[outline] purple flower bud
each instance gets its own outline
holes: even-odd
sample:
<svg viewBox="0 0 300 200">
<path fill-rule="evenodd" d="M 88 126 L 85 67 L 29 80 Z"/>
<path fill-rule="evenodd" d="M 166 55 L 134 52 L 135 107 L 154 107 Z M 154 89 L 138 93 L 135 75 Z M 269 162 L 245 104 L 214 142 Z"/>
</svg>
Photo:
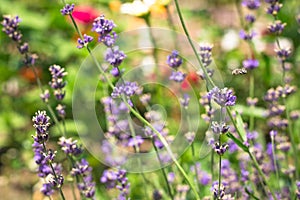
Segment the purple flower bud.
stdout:
<svg viewBox="0 0 300 200">
<path fill-rule="evenodd" d="M 185 79 L 186 75 L 185 73 L 178 71 L 172 71 L 171 75 L 170 75 L 169 79 L 174 81 L 177 82 L 181 83 L 184 79 Z"/>
<path fill-rule="evenodd" d="M 271 138 L 273 138 L 277 135 L 277 131 L 275 130 L 271 130 L 270 133 L 269 133 Z"/>
<path fill-rule="evenodd" d="M 48 130 L 50 125 L 50 121 L 49 123 L 50 118 L 47 116 L 46 111 L 39 111 L 37 112 L 36 112 L 34 117 L 32 119 L 34 128 L 36 129 L 36 136 L 34 136 L 36 142 L 42 143 L 47 141 L 49 136 Z"/>
<path fill-rule="evenodd" d="M 115 26 L 116 26 L 112 20 L 107 20 L 104 15 L 101 15 L 101 16 L 95 19 L 93 23 L 93 26 L 92 31 L 94 31 L 98 33 L 101 37 L 106 35 L 110 33 L 111 33 L 111 32 Z"/>
<path fill-rule="evenodd" d="M 272 15 L 275 16 L 276 16 L 282 7 L 282 6 L 283 5 L 278 2 L 271 4 L 267 9 L 266 11 L 267 13 Z"/>
<path fill-rule="evenodd" d="M 128 142 L 128 146 L 134 147 L 139 146 L 144 142 L 143 138 L 139 135 L 136 136 L 131 138 L 130 138 Z"/>
<path fill-rule="evenodd" d="M 72 14 L 72 13 L 74 9 L 75 5 L 73 4 L 69 5 L 71 4 L 67 4 L 63 7 L 64 8 L 60 10 L 61 14 L 64 15 L 68 15 Z"/>
<path fill-rule="evenodd" d="M 291 54 L 291 49 L 289 48 L 285 48 L 281 49 L 275 49 L 275 51 L 278 57 L 281 61 L 286 61 L 286 60 Z"/>
<path fill-rule="evenodd" d="M 258 60 L 254 59 L 246 59 L 248 60 L 244 60 L 243 63 L 244 68 L 246 68 L 248 70 L 252 70 L 258 67 L 259 65 L 259 64 Z"/>
<path fill-rule="evenodd" d="M 116 67 L 112 68 L 113 69 L 109 72 L 115 77 L 118 77 L 120 75 L 120 71 L 119 71 L 118 67 Z"/>
<path fill-rule="evenodd" d="M 17 42 L 21 42 L 22 35 L 20 31 L 18 30 L 19 22 L 21 21 L 19 17 L 18 16 L 12 17 L 10 15 L 6 15 L 4 16 L 3 17 L 3 21 L 1 23 L 3 27 L 2 31 L 9 37 L 13 40 Z"/>
<path fill-rule="evenodd" d="M 40 94 L 40 98 L 41 98 L 43 102 L 47 103 L 50 97 L 50 94 L 48 89 L 43 92 L 45 93 Z"/>
<path fill-rule="evenodd" d="M 233 95 L 233 91 L 232 90 L 227 88 L 219 89 L 218 87 L 214 87 L 214 88 L 210 90 L 208 94 L 207 94 L 209 99 L 211 100 L 212 99 L 218 104 L 221 106 L 231 106 L 235 105 L 236 98 L 237 97 Z"/>
<path fill-rule="evenodd" d="M 259 8 L 261 3 L 260 2 L 259 0 L 243 0 L 241 4 L 243 5 L 241 6 L 244 6 L 251 10 L 254 10 Z"/>
<path fill-rule="evenodd" d="M 24 54 L 28 52 L 29 48 L 29 46 L 27 42 L 24 43 L 18 47 L 19 52 L 22 54 Z"/>
<path fill-rule="evenodd" d="M 88 45 L 93 39 L 93 37 L 88 35 L 84 34 L 83 39 L 79 38 L 78 38 L 77 42 L 78 42 L 77 48 L 80 49 Z"/>
<path fill-rule="evenodd" d="M 174 68 L 178 68 L 182 63 L 182 59 L 179 55 L 178 51 L 174 50 L 173 49 L 172 54 L 168 55 L 167 58 L 167 63 L 170 67 Z"/>
<path fill-rule="evenodd" d="M 254 23 L 256 19 L 254 15 L 248 14 L 245 16 L 245 20 L 249 22 L 250 23 Z"/>
<path fill-rule="evenodd" d="M 284 29 L 286 25 L 286 23 L 282 23 L 280 20 L 276 20 L 275 22 L 267 27 L 270 33 L 281 34 Z"/>
<path fill-rule="evenodd" d="M 241 30 L 239 34 L 240 38 L 244 40 L 252 40 L 253 37 L 257 35 L 256 34 L 254 31 L 245 32 L 247 31 Z"/>
<path fill-rule="evenodd" d="M 213 45 L 211 44 L 201 44 L 200 46 L 200 50 L 199 54 L 201 58 L 201 61 L 205 67 L 206 67 L 211 64 L 212 60 L 212 51 Z"/>
<path fill-rule="evenodd" d="M 190 99 L 189 95 L 185 93 L 183 96 L 183 98 L 180 98 L 180 102 L 182 106 L 186 109 L 188 108 L 189 103 Z"/>
<path fill-rule="evenodd" d="M 112 66 L 117 67 L 121 64 L 126 57 L 126 56 L 123 51 L 119 51 L 119 47 L 117 46 L 116 46 L 112 48 L 108 48 L 106 52 L 105 59 L 108 63 L 109 62 Z"/>
</svg>

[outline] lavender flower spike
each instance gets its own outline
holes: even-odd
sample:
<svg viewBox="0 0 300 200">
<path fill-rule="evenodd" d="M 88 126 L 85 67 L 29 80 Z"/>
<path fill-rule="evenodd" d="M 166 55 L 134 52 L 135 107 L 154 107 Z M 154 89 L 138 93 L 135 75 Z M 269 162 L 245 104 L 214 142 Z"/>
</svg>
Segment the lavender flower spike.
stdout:
<svg viewBox="0 0 300 200">
<path fill-rule="evenodd" d="M 232 90 L 227 88 L 219 89 L 218 87 L 214 87 L 213 89 L 209 91 L 208 96 L 209 99 L 213 99 L 216 103 L 223 107 L 226 106 L 231 106 L 235 105 L 236 98 L 237 97 L 233 95 L 233 91 Z"/>
<path fill-rule="evenodd" d="M 32 119 L 34 128 L 36 129 L 36 136 L 34 136 L 34 140 L 39 143 L 43 143 L 47 141 L 49 136 L 49 132 L 48 131 L 50 124 L 50 118 L 47 116 L 46 111 L 39 111 L 35 113 L 35 115 Z"/>
</svg>

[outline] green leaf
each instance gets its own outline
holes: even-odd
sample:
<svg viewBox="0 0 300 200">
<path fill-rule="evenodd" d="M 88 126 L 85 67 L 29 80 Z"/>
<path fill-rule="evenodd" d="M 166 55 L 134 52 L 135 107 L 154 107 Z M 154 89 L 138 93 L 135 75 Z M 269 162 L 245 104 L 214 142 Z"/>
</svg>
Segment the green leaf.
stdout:
<svg viewBox="0 0 300 200">
<path fill-rule="evenodd" d="M 244 123 L 242 118 L 240 114 L 238 113 L 240 112 L 235 111 L 236 115 L 236 126 L 238 130 L 237 131 L 241 134 L 239 135 L 243 138 L 241 138 L 244 142 L 246 139 L 246 132 L 244 127 Z"/>
<path fill-rule="evenodd" d="M 238 145 L 243 151 L 248 152 L 248 147 L 243 144 L 244 143 L 235 137 L 235 136 L 228 132 L 226 135 L 226 136 L 234 141 L 234 143 Z"/>
</svg>

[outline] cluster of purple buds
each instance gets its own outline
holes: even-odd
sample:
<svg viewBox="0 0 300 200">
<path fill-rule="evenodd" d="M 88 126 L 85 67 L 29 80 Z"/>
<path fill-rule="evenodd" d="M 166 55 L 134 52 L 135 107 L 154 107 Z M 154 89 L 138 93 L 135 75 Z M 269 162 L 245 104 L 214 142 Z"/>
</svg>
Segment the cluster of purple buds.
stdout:
<svg viewBox="0 0 300 200">
<path fill-rule="evenodd" d="M 178 51 L 174 50 L 173 50 L 171 54 L 167 56 L 167 60 L 166 62 L 171 68 L 175 70 L 176 71 L 172 71 L 170 76 L 169 79 L 174 81 L 180 83 L 185 79 L 186 75 L 186 74 L 180 71 L 178 71 L 178 69 L 181 65 L 183 62 L 182 58 L 179 55 Z"/>
<path fill-rule="evenodd" d="M 63 79 L 67 74 L 65 71 L 65 69 L 58 65 L 51 65 L 49 68 L 49 70 L 51 74 L 52 78 L 50 83 L 49 81 L 49 84 L 54 91 L 54 95 L 58 101 L 64 100 L 63 99 L 65 95 L 65 91 L 64 88 L 66 84 L 66 83 Z"/>
<path fill-rule="evenodd" d="M 126 56 L 123 51 L 120 51 L 118 46 L 114 46 L 116 47 L 108 48 L 105 55 L 105 60 L 109 63 L 114 67 L 118 67 L 123 61 L 126 57 Z"/>
<path fill-rule="evenodd" d="M 230 127 L 228 125 L 227 126 L 225 122 L 222 122 L 218 123 L 217 121 L 213 121 L 211 124 L 211 128 L 213 132 L 214 133 L 219 135 L 227 133 Z"/>
<path fill-rule="evenodd" d="M 101 178 L 100 177 L 100 182 L 106 184 L 107 188 L 111 189 L 113 188 L 117 188 L 120 192 L 118 199 L 121 200 L 126 200 L 129 193 L 130 183 L 129 184 L 128 179 L 126 176 L 126 170 L 122 169 L 117 170 L 117 171 L 110 169 L 104 171 Z"/>
<path fill-rule="evenodd" d="M 204 107 L 205 111 L 205 113 L 200 116 L 206 121 L 204 122 L 210 123 L 212 119 L 215 112 L 215 108 L 214 110 L 211 105 L 211 100 L 209 95 L 208 97 L 208 93 L 200 93 L 201 98 L 200 99 L 199 101 L 202 106 Z"/>
<path fill-rule="evenodd" d="M 139 88 L 138 84 L 136 82 L 132 82 L 126 81 L 123 83 L 118 83 L 114 88 L 112 94 L 111 92 L 111 97 L 114 98 L 122 97 L 122 95 L 127 96 L 125 97 L 130 97 L 134 95 L 137 91 Z"/>
<path fill-rule="evenodd" d="M 179 52 L 175 50 L 174 51 L 173 49 L 172 54 L 168 55 L 167 58 L 167 64 L 172 68 L 176 69 L 181 65 L 183 61 L 181 57 L 179 56 Z"/>
<path fill-rule="evenodd" d="M 47 141 L 49 137 L 50 118 L 47 116 L 46 111 L 39 111 L 35 113 L 35 115 L 32 119 L 34 128 L 36 129 L 36 135 L 34 136 L 33 137 L 35 141 L 41 144 L 47 142 Z"/>
<path fill-rule="evenodd" d="M 193 166 L 191 166 L 190 170 L 195 174 L 193 175 L 198 175 L 198 177 L 196 177 L 197 181 L 203 185 L 207 185 L 211 182 L 212 178 L 210 174 L 205 171 L 201 169 L 201 166 L 199 162 L 198 162 Z"/>
<path fill-rule="evenodd" d="M 240 38 L 247 41 L 252 40 L 255 35 L 256 37 L 256 33 L 253 31 L 249 31 L 241 30 L 239 34 Z"/>
<path fill-rule="evenodd" d="M 283 23 L 279 20 L 277 20 L 271 24 L 267 27 L 270 33 L 279 34 L 281 34 L 284 29 L 286 25 L 286 23 Z"/>
<path fill-rule="evenodd" d="M 83 151 L 81 147 L 77 143 L 78 141 L 71 138 L 60 137 L 59 140 L 58 144 L 61 146 L 62 152 L 63 150 L 65 154 L 72 156 L 76 156 L 80 155 Z"/>
<path fill-rule="evenodd" d="M 255 16 L 251 14 L 248 14 L 245 16 L 245 20 L 250 23 L 254 23 L 256 19 L 256 17 Z"/>
<path fill-rule="evenodd" d="M 226 191 L 225 185 L 222 183 L 221 182 L 220 189 L 219 191 L 219 185 L 218 181 L 215 181 L 212 185 L 212 189 L 214 196 L 217 199 L 221 199 L 219 200 L 224 199 L 232 200 L 234 199 L 230 194 L 226 194 L 225 190 Z"/>
<path fill-rule="evenodd" d="M 105 17 L 106 16 L 102 15 L 101 16 L 95 19 L 93 23 L 93 26 L 92 31 L 93 31 L 99 34 L 98 40 L 99 42 L 103 42 L 107 47 L 112 47 L 115 43 L 117 36 L 117 35 L 113 30 L 114 26 L 115 28 L 116 26 L 112 20 L 105 19 Z"/>
<path fill-rule="evenodd" d="M 21 20 L 18 16 L 13 17 L 8 15 L 4 15 L 3 17 L 3 21 L 1 23 L 3 27 L 2 30 L 5 34 L 18 44 L 18 49 L 21 54 L 24 54 L 25 57 L 24 62 L 25 65 L 34 65 L 36 60 L 38 57 L 37 55 L 33 53 L 29 53 L 29 46 L 27 42 L 23 42 L 22 39 L 22 34 L 20 30 L 18 30 L 19 24 Z"/>
<path fill-rule="evenodd" d="M 151 124 L 155 129 L 157 131 L 163 136 L 165 137 L 168 142 L 171 142 L 172 138 L 168 137 L 169 130 L 168 129 L 162 115 L 158 112 L 153 110 L 145 113 L 145 117 Z M 157 135 L 150 127 L 146 126 L 144 129 L 145 135 L 149 137 L 153 138 L 155 146 L 160 149 L 164 147 L 164 146 L 160 140 L 157 136 Z"/>
<path fill-rule="evenodd" d="M 225 154 L 224 153 L 228 150 L 229 146 L 229 145 L 225 143 L 220 145 L 220 144 L 221 143 L 217 142 L 213 145 L 214 150 L 217 154 L 221 156 Z"/>
<path fill-rule="evenodd" d="M 13 40 L 17 42 L 21 42 L 22 36 L 21 32 L 18 30 L 19 22 L 21 21 L 19 17 L 18 16 L 12 17 L 8 15 L 4 15 L 6 16 L 3 16 L 3 21 L 1 23 L 3 27 L 2 30 L 9 37 Z"/>
<path fill-rule="evenodd" d="M 250 10 L 255 10 L 259 8 L 261 4 L 260 1 L 261 0 L 243 0 L 241 4 L 242 4 L 242 6 L 246 7 Z"/>
<path fill-rule="evenodd" d="M 199 48 L 200 48 L 199 54 L 201 58 L 201 61 L 205 67 L 209 66 L 211 64 L 212 60 L 212 51 L 213 45 L 211 44 L 201 44 Z"/>
<path fill-rule="evenodd" d="M 229 193 L 233 195 L 244 190 L 239 183 L 239 180 L 238 175 L 232 167 L 231 169 L 230 162 L 230 161 L 226 159 L 223 159 L 221 163 L 221 172 L 223 183 L 226 185 L 228 185 L 227 189 L 227 193 Z"/>
<path fill-rule="evenodd" d="M 71 15 L 74 9 L 75 5 L 73 4 L 69 5 L 71 4 L 66 4 L 60 11 L 62 15 Z"/>
<path fill-rule="evenodd" d="M 217 87 L 215 87 L 209 91 L 207 95 L 209 100 L 213 100 L 222 107 L 227 106 L 231 106 L 235 105 L 236 98 L 237 97 L 233 95 L 233 91 L 232 90 L 227 88 L 220 89 Z"/>
<path fill-rule="evenodd" d="M 92 173 L 92 169 L 89 165 L 89 164 L 85 159 L 81 159 L 81 161 L 80 162 L 76 162 L 74 167 L 72 168 L 71 173 L 72 176 L 81 176 L 82 178 L 81 182 L 78 183 L 77 186 L 79 190 L 84 196 L 86 198 L 91 199 L 95 199 L 95 182 L 93 182 Z"/>
<path fill-rule="evenodd" d="M 282 7 L 282 3 L 281 5 L 279 2 L 275 2 L 271 4 L 270 5 L 266 10 L 267 13 L 272 15 L 275 16 L 276 16 Z"/>
<path fill-rule="evenodd" d="M 180 100 L 180 104 L 185 108 L 183 109 L 188 109 L 188 104 L 189 106 L 190 99 L 189 95 L 185 93 L 183 96 L 183 98 L 178 99 Z"/>
<path fill-rule="evenodd" d="M 290 57 L 291 53 L 292 52 L 290 48 L 283 48 L 279 49 L 275 49 L 275 53 L 276 53 L 280 61 L 282 62 L 286 61 L 286 59 Z"/>
<path fill-rule="evenodd" d="M 244 60 L 243 63 L 243 67 L 248 70 L 252 70 L 257 68 L 259 65 L 259 61 L 255 59 L 246 59 L 248 60 Z"/>
<path fill-rule="evenodd" d="M 170 76 L 169 79 L 179 83 L 183 82 L 186 76 L 186 74 L 180 71 L 172 71 Z"/>
<path fill-rule="evenodd" d="M 38 167 L 38 176 L 44 178 L 45 182 L 42 187 L 41 191 L 44 195 L 49 196 L 53 194 L 55 190 L 59 189 L 63 185 L 64 179 L 62 175 L 62 169 L 61 165 L 53 162 L 55 157 L 56 153 L 49 149 L 49 150 L 46 149 L 45 144 L 49 137 L 49 131 L 50 121 L 49 123 L 50 118 L 47 116 L 45 111 L 37 111 L 32 119 L 34 128 L 36 129 L 36 135 L 33 136 L 34 142 L 32 146 L 34 153 L 34 159 Z"/>
<path fill-rule="evenodd" d="M 88 45 L 93 39 L 93 37 L 85 34 L 84 33 L 83 38 L 84 39 L 78 38 L 77 42 L 78 42 L 77 48 L 80 49 Z"/>
<path fill-rule="evenodd" d="M 43 102 L 47 103 L 49 101 L 50 95 L 49 91 L 47 88 L 41 95 L 40 93 L 40 98 L 41 98 Z"/>
</svg>

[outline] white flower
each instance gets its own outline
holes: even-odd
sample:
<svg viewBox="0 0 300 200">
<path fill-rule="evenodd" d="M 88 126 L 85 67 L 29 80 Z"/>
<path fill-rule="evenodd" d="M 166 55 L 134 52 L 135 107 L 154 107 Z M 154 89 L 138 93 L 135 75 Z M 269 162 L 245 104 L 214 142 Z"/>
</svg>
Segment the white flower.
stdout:
<svg viewBox="0 0 300 200">
<path fill-rule="evenodd" d="M 139 17 L 148 14 L 150 12 L 150 8 L 155 2 L 155 0 L 145 0 L 143 1 L 139 0 L 135 0 L 131 3 L 126 3 L 121 5 L 121 13 L 126 14 L 127 14 Z"/>
</svg>

